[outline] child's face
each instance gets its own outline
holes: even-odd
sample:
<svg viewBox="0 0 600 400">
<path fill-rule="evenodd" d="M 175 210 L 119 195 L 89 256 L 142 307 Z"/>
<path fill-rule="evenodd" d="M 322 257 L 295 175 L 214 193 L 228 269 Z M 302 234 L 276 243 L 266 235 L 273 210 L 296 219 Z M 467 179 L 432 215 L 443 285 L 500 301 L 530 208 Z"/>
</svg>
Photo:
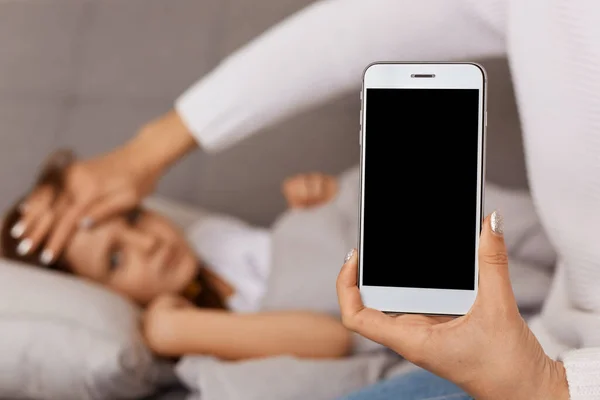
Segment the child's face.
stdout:
<svg viewBox="0 0 600 400">
<path fill-rule="evenodd" d="M 193 279 L 197 271 L 197 259 L 181 233 L 171 222 L 155 213 L 143 211 L 131 217 L 122 216 L 113 218 L 89 230 L 78 230 L 73 236 L 63 255 L 74 273 L 105 285 L 141 304 L 145 304 L 161 294 L 181 292 Z"/>
</svg>

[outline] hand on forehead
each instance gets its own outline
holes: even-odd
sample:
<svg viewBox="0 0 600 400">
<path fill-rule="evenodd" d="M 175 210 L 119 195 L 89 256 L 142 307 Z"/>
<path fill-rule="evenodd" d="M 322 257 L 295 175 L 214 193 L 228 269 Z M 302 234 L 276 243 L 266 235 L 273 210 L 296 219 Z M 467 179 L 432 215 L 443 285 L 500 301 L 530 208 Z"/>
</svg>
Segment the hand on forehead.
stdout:
<svg viewBox="0 0 600 400">
<path fill-rule="evenodd" d="M 63 258 L 73 273 L 89 278 L 95 281 L 103 282 L 107 280 L 110 271 L 109 258 L 111 253 L 111 249 L 118 240 L 125 228 L 125 217 L 114 217 L 96 226 L 92 229 L 81 229 L 74 232 L 71 236 L 63 252 Z"/>
</svg>

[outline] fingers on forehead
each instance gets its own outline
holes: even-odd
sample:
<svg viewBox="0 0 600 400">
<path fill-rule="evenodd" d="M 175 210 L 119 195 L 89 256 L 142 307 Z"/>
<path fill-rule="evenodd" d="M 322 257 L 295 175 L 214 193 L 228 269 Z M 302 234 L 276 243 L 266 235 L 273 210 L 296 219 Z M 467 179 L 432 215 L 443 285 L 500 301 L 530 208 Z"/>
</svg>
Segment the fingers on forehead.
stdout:
<svg viewBox="0 0 600 400">
<path fill-rule="evenodd" d="M 31 207 L 40 206 L 46 206 L 50 205 L 53 201 L 58 191 L 58 189 L 52 185 L 48 184 L 44 184 L 35 188 L 25 201 L 27 209 Z"/>
<path fill-rule="evenodd" d="M 66 208 L 65 211 L 57 222 L 48 239 L 46 248 L 55 254 L 59 254 L 64 247 L 70 235 L 78 225 L 79 220 L 79 216 L 84 212 L 84 205 L 73 204 Z"/>
</svg>

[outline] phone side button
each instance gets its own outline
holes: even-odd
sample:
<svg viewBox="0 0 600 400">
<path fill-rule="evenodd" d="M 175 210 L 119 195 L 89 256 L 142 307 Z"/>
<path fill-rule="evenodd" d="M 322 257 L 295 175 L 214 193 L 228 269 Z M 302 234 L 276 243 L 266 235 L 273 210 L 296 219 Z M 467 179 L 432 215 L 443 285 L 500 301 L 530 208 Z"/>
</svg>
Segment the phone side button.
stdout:
<svg viewBox="0 0 600 400">
<path fill-rule="evenodd" d="M 359 146 L 362 146 L 362 129 L 360 129 L 359 132 Z"/>
</svg>

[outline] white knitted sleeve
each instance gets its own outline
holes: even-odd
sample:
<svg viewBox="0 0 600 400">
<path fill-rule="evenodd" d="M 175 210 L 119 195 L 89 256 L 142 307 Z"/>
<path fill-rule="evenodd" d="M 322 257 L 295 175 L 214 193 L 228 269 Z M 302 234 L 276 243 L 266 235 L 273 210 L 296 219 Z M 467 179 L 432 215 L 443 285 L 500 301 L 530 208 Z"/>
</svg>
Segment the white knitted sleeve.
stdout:
<svg viewBox="0 0 600 400">
<path fill-rule="evenodd" d="M 561 357 L 566 370 L 571 400 L 596 400 L 600 399 L 600 346 L 593 348 L 586 348 L 568 351 Z"/>
</svg>

